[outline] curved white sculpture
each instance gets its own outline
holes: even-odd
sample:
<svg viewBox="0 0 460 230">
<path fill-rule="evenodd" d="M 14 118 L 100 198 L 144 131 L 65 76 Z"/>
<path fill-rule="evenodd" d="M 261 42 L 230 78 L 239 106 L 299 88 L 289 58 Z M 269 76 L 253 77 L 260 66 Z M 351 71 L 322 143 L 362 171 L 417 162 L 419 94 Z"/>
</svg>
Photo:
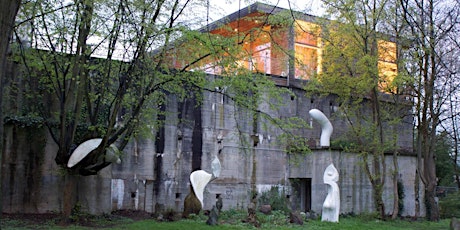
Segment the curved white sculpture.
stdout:
<svg viewBox="0 0 460 230">
<path fill-rule="evenodd" d="M 339 179 L 339 174 L 337 170 L 332 163 L 325 169 L 323 179 L 325 184 L 327 184 L 327 195 L 323 204 L 322 215 L 322 221 L 335 222 L 339 222 L 340 202 L 340 192 L 337 183 Z"/>
<path fill-rule="evenodd" d="M 96 138 L 94 139 L 90 139 L 80 144 L 73 152 L 69 159 L 67 166 L 70 168 L 76 165 L 92 151 L 98 147 L 101 143 L 102 142 L 102 138 Z M 106 153 L 105 160 L 109 162 L 112 162 L 121 163 L 121 159 L 119 157 L 119 151 L 117 147 L 113 144 L 112 143 L 107 150 L 108 152 Z"/>
<path fill-rule="evenodd" d="M 200 202 L 202 207 L 203 207 L 203 197 L 205 186 L 212 180 L 216 178 L 220 175 L 221 169 L 221 165 L 219 160 L 217 156 L 214 157 L 216 158 L 212 161 L 211 166 L 212 170 L 212 174 L 208 173 L 207 172 L 203 170 L 199 170 L 192 172 L 190 176 L 190 180 L 192 185 L 192 187 L 196 196 Z"/>
<path fill-rule="evenodd" d="M 312 118 L 319 123 L 322 129 L 320 140 L 320 145 L 323 147 L 329 147 L 330 145 L 330 138 L 332 134 L 333 130 L 333 127 L 331 123 L 328 118 L 324 115 L 324 113 L 317 109 L 312 109 L 308 112 Z"/>
<path fill-rule="evenodd" d="M 203 197 L 205 186 L 208 184 L 212 177 L 212 174 L 205 172 L 207 171 L 202 170 L 198 170 L 191 173 L 190 178 L 191 184 L 196 196 L 200 202 L 202 207 L 203 207 Z"/>
</svg>

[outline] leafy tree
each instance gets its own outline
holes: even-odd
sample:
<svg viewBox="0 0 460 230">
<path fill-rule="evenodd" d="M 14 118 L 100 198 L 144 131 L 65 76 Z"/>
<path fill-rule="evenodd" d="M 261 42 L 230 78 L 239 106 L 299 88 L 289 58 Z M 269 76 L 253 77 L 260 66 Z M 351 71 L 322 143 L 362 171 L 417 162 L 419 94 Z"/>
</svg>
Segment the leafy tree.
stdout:
<svg viewBox="0 0 460 230">
<path fill-rule="evenodd" d="M 445 133 L 450 137 L 448 137 L 452 142 L 451 164 L 453 165 L 453 174 L 458 188 L 460 188 L 460 168 L 459 143 L 460 139 L 459 124 L 460 114 L 459 99 L 458 86 L 459 78 L 458 74 L 460 68 L 456 59 L 460 54 L 460 44 L 450 42 L 451 45 L 453 45 L 451 49 L 447 49 L 446 55 L 444 55 L 442 60 L 443 64 L 450 73 L 445 85 L 446 90 L 452 92 L 447 96 L 445 106 L 444 104 L 445 113 L 442 120 L 441 126 L 443 135 Z M 459 32 L 457 30 L 454 34 Z"/>
<path fill-rule="evenodd" d="M 214 35 L 190 29 L 201 24 L 202 18 L 194 18 L 186 12 L 206 8 L 206 1 L 143 1 L 133 0 L 105 1 L 77 0 L 72 2 L 57 0 L 50 1 L 36 0 L 22 4 L 17 33 L 20 42 L 15 59 L 24 66 L 24 97 L 18 110 L 9 110 L 10 114 L 24 116 L 38 115 L 43 121 L 59 148 L 54 161 L 68 171 L 64 193 L 64 218 L 69 218 L 72 205 L 71 199 L 78 175 L 93 175 L 112 163 L 105 158 L 106 150 L 112 143 L 122 150 L 133 136 L 137 135 L 145 125 L 144 120 L 156 120 L 155 129 L 161 125 L 162 107 L 167 96 L 173 94 L 183 99 L 192 97 L 198 101 L 203 91 L 225 94 L 240 108 L 249 110 L 255 131 L 260 118 L 269 121 L 286 131 L 286 135 L 293 137 L 292 128 L 305 125 L 297 119 L 279 119 L 268 116 L 257 104 L 264 103 L 271 109 L 279 108 L 281 95 L 289 93 L 288 89 L 277 87 L 269 78 L 241 66 L 240 61 L 247 58 L 242 45 L 251 34 L 264 32 L 262 27 L 244 33 L 238 33 L 227 36 Z M 66 164 L 74 148 L 85 140 L 101 136 L 102 144 L 74 167 L 68 168 Z M 220 69 L 223 77 L 209 82 L 202 68 L 211 63 Z M 268 23 L 267 17 L 261 17 L 263 23 Z M 230 88 L 225 92 L 219 89 Z"/>
<path fill-rule="evenodd" d="M 435 221 L 439 220 L 439 209 L 435 198 L 436 194 L 437 178 L 436 173 L 435 150 L 438 130 L 445 114 L 447 103 L 450 97 L 458 88 L 458 84 L 448 84 L 453 77 L 457 79 L 454 61 L 450 58 L 453 53 L 459 47 L 457 42 L 459 13 L 458 1 L 422 1 L 400 0 L 401 15 L 408 27 L 405 37 L 411 41 L 411 45 L 406 55 L 407 60 L 406 71 L 415 80 L 411 83 L 413 96 L 415 100 L 416 127 L 416 140 L 415 147 L 418 157 L 418 171 L 421 180 L 425 186 L 425 204 L 427 208 L 427 216 L 429 220 Z"/>
<path fill-rule="evenodd" d="M 449 119 L 450 121 L 443 123 L 443 127 L 449 135 L 452 141 L 452 153 L 450 157 L 451 163 L 453 167 L 452 171 L 457 187 L 460 188 L 460 169 L 459 142 L 460 136 L 458 126 L 459 113 L 457 112 L 458 108 L 458 100 L 454 100 L 450 99 L 450 114 Z M 452 98 L 457 98 L 457 96 L 453 96 Z"/>
<path fill-rule="evenodd" d="M 452 151 L 452 142 L 449 136 L 445 131 L 437 136 L 436 145 L 434 149 L 436 158 L 436 174 L 438 178 L 438 185 L 445 186 L 452 186 L 454 178 L 454 173 L 455 173 L 454 169 L 455 165 L 451 155 Z"/>
<path fill-rule="evenodd" d="M 15 18 L 21 4 L 21 0 L 1 0 L 0 3 L 2 7 L 0 11 L 0 66 L 0 137 L 3 137 L 3 98 L 5 98 L 3 95 L 3 83 L 5 80 L 7 72 L 7 54 L 9 50 L 9 46 L 12 35 L 14 23 Z M 0 162 L 2 162 L 3 150 L 3 138 L 0 142 Z M 2 211 L 2 203 L 0 199 L 0 218 Z M 0 182 L 0 194 L 1 196 L 2 187 Z M 0 176 L 2 173 L 2 167 L 0 167 Z"/>
<path fill-rule="evenodd" d="M 344 141 L 348 142 L 345 148 L 350 151 L 360 153 L 363 161 L 363 168 L 372 186 L 375 208 L 383 220 L 386 215 L 385 207 L 382 196 L 385 183 L 385 176 L 388 172 L 385 160 L 385 153 L 391 151 L 395 152 L 395 166 L 397 166 L 396 158 L 398 150 L 394 148 L 397 138 L 397 128 L 405 114 L 401 106 L 397 81 L 400 76 L 396 76 L 396 72 L 388 73 L 382 71 L 381 60 L 389 58 L 391 60 L 383 60 L 396 64 L 396 53 L 397 47 L 393 47 L 386 42 L 391 38 L 380 31 L 387 22 L 388 13 L 391 12 L 387 1 L 323 1 L 330 16 L 337 20 L 324 23 L 321 29 L 321 37 L 324 43 L 322 62 L 323 70 L 313 78 L 307 89 L 312 92 L 337 95 L 337 101 L 339 105 L 339 112 L 348 122 L 350 133 Z M 395 97 L 387 97 L 395 100 L 383 99 L 385 95 L 389 95 L 396 93 Z M 398 192 L 395 187 L 395 200 Z"/>
</svg>

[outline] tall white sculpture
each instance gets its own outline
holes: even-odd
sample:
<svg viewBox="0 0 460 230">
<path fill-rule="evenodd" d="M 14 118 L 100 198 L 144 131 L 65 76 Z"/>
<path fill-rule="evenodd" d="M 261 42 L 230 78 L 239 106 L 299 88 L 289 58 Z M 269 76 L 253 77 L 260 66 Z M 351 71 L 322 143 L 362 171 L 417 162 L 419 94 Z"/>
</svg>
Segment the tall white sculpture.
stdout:
<svg viewBox="0 0 460 230">
<path fill-rule="evenodd" d="M 322 215 L 322 221 L 335 222 L 339 222 L 340 202 L 340 195 L 339 188 L 337 184 L 339 178 L 339 174 L 337 170 L 331 162 L 324 172 L 323 178 L 324 182 L 327 186 L 327 195 L 323 204 Z"/>
<path fill-rule="evenodd" d="M 333 130 L 333 127 L 331 123 L 328 118 L 324 115 L 324 113 L 317 109 L 311 109 L 309 112 L 310 116 L 317 122 L 321 125 L 322 130 L 320 140 L 320 145 L 323 147 L 329 147 L 330 145 L 330 138 L 332 134 Z"/>
<path fill-rule="evenodd" d="M 212 170 L 212 174 L 209 173 L 203 170 L 199 170 L 192 172 L 190 176 L 190 180 L 192 185 L 192 187 L 196 196 L 200 202 L 202 207 L 203 207 L 203 199 L 205 186 L 212 180 L 216 178 L 220 175 L 221 169 L 221 165 L 219 160 L 217 156 L 214 157 L 216 158 L 212 161 L 211 166 Z"/>
<path fill-rule="evenodd" d="M 325 169 L 323 177 L 324 182 L 327 186 L 327 195 L 325 200 L 323 204 L 322 215 L 322 221 L 337 222 L 339 221 L 340 205 L 340 193 L 339 188 L 337 183 L 339 179 L 339 174 L 337 170 L 332 163 Z M 313 109 L 309 111 L 310 116 L 321 125 L 322 131 L 321 133 L 320 144 L 323 147 L 330 147 L 330 138 L 332 134 L 333 130 L 332 124 L 326 116 L 319 109 Z"/>
</svg>

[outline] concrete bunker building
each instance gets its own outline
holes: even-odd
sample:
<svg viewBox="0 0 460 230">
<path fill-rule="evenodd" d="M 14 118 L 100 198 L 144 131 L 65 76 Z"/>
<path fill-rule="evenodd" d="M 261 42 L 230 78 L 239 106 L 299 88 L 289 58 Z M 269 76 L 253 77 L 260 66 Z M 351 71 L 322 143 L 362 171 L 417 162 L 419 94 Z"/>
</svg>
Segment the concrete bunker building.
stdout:
<svg viewBox="0 0 460 230">
<path fill-rule="evenodd" d="M 165 112 L 164 125 L 158 130 L 152 130 L 157 134 L 155 139 L 133 139 L 126 149 L 121 164 L 109 166 L 97 175 L 82 178 L 79 183 L 79 200 L 83 209 L 92 213 L 100 213 L 123 209 L 133 209 L 153 212 L 170 209 L 182 212 L 184 200 L 190 189 L 189 174 L 196 169 L 211 170 L 211 162 L 216 154 L 222 165 L 220 177 L 208 184 L 204 196 L 204 209 L 211 209 L 218 195 L 223 198 L 223 209 L 246 209 L 253 192 L 262 193 L 275 186 L 284 191 L 292 207 L 297 210 L 321 212 L 322 203 L 326 195 L 326 188 L 322 180 L 323 171 L 332 161 L 340 173 L 339 185 L 341 192 L 341 213 L 355 213 L 370 212 L 374 210 L 372 187 L 361 165 L 361 158 L 358 154 L 345 151 L 339 148 L 324 149 L 319 144 L 321 130 L 318 124 L 311 122 L 311 129 L 297 130 L 310 145 L 311 155 L 287 154 L 286 147 L 275 141 L 281 130 L 274 128 L 265 129 L 259 123 L 256 133 L 250 123 L 251 119 L 222 94 L 203 92 L 201 104 L 191 100 L 180 101 L 172 94 L 163 108 Z M 321 71 L 321 39 L 308 32 L 316 26 L 314 16 L 302 14 L 290 26 L 282 27 L 258 20 L 271 14 L 280 14 L 288 10 L 260 3 L 255 3 L 207 26 L 201 31 L 221 36 L 244 34 L 247 38 L 241 45 L 252 54 L 251 58 L 241 60 L 241 65 L 251 70 L 263 73 L 280 87 L 289 88 L 296 96 L 285 95 L 283 108 L 276 113 L 261 103 L 258 109 L 278 118 L 297 116 L 306 121 L 311 121 L 308 110 L 319 109 L 329 118 L 334 127 L 333 139 L 345 135 L 348 125 L 338 114 L 334 95 L 323 97 L 307 97 L 303 88 L 311 74 Z M 9 166 L 29 161 L 28 156 L 4 158 L 5 170 L 3 203 L 5 212 L 39 212 L 58 211 L 62 209 L 62 203 L 49 195 L 63 193 L 58 183 L 62 183 L 52 156 L 56 146 L 47 142 L 46 150 L 39 177 L 38 190 L 49 190 L 40 194 L 28 194 L 20 183 L 22 177 L 26 182 L 28 177 L 13 170 Z M 416 160 L 412 147 L 412 117 L 406 117 L 406 121 L 393 128 L 400 130 L 397 146 L 401 153 L 398 158 L 400 178 L 404 186 L 405 197 L 403 215 L 414 215 Z M 219 77 L 223 70 L 212 62 L 201 63 L 199 68 L 207 73 L 209 81 Z M 389 78 L 397 73 L 395 60 L 382 59 L 379 63 L 380 69 Z M 392 183 L 386 182 L 384 190 L 384 199 L 388 212 L 392 206 Z M 13 152 L 12 127 L 5 127 L 7 139 L 5 154 Z M 185 60 L 176 59 L 171 56 L 171 68 L 181 68 L 188 64 Z M 254 27 L 280 36 L 270 37 L 263 33 L 255 34 L 251 32 Z M 387 173 L 392 171 L 392 155 L 386 155 Z M 250 145 L 240 142 L 241 134 L 256 141 Z M 283 50 L 294 50 L 294 56 L 286 54 Z M 392 175 L 388 173 L 386 181 L 392 181 Z"/>
</svg>

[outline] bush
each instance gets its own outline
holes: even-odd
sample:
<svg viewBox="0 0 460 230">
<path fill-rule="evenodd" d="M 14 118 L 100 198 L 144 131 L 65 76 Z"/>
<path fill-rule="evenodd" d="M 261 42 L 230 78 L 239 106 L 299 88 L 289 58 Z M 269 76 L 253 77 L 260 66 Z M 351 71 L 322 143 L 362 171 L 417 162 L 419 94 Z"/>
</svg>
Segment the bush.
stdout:
<svg viewBox="0 0 460 230">
<path fill-rule="evenodd" d="M 272 186 L 271 189 L 266 191 L 262 193 L 258 199 L 258 204 L 261 205 L 267 205 L 267 204 L 271 205 L 272 210 L 277 210 L 282 211 L 286 214 L 288 214 L 290 210 L 289 206 L 289 202 L 287 198 L 286 199 L 286 194 L 284 190 L 278 186 Z"/>
<path fill-rule="evenodd" d="M 441 199 L 440 199 L 439 203 L 440 211 L 441 218 L 450 218 L 455 217 L 460 218 L 460 192 L 455 192 L 457 193 L 452 193 Z"/>
<path fill-rule="evenodd" d="M 398 212 L 398 214 L 400 217 L 404 210 L 404 200 L 405 196 L 404 185 L 402 181 L 403 180 L 398 179 L 397 183 L 398 191 L 398 208 L 399 206 Z"/>
<path fill-rule="evenodd" d="M 279 210 L 275 210 L 277 211 L 273 211 L 270 215 L 258 215 L 258 219 L 262 225 L 268 225 L 273 227 L 275 226 L 279 226 L 286 225 L 288 222 L 288 218 L 284 212 Z"/>
<path fill-rule="evenodd" d="M 233 225 L 241 224 L 243 222 L 240 220 L 245 220 L 243 219 L 247 218 L 247 211 L 245 210 L 229 209 L 231 210 L 222 211 L 219 215 L 219 221 L 225 223 Z"/>
</svg>

